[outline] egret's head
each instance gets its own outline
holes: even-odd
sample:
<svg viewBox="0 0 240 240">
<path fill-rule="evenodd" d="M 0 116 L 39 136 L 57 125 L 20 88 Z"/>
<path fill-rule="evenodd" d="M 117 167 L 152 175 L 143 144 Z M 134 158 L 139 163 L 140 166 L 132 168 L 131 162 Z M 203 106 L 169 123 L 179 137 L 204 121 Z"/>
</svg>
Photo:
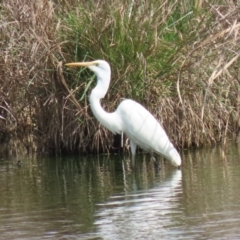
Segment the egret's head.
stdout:
<svg viewBox="0 0 240 240">
<path fill-rule="evenodd" d="M 97 85 L 92 91 L 91 95 L 100 99 L 104 97 L 106 94 L 108 90 L 110 82 L 111 74 L 111 70 L 109 65 L 106 61 L 102 60 L 94 60 L 96 61 L 86 62 L 81 62 L 67 63 L 66 66 L 81 67 L 86 67 L 93 71 L 96 74 L 97 78 Z"/>
<path fill-rule="evenodd" d="M 111 70 L 109 64 L 104 60 L 94 60 L 96 61 L 86 62 L 76 62 L 64 64 L 67 66 L 74 67 L 87 67 L 91 70 L 100 78 L 104 78 L 106 79 L 107 77 L 110 78 Z"/>
</svg>

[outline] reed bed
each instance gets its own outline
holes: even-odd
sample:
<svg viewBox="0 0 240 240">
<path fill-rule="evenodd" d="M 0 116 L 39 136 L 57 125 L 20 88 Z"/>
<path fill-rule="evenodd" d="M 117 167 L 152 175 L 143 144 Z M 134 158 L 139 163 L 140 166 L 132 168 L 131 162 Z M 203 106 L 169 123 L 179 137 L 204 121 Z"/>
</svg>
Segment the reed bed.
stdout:
<svg viewBox="0 0 240 240">
<path fill-rule="evenodd" d="M 239 78 L 239 47 L 240 9 L 235 1 L 207 1 L 203 0 L 189 1 L 144 1 L 138 0 L 91 1 L 3 0 L 0 4 L 0 66 L 0 142 L 5 143 L 12 139 L 21 140 L 28 152 L 31 150 L 58 154 L 63 153 L 111 152 L 120 150 L 119 137 L 113 135 L 98 123 L 92 115 L 88 101 L 88 95 L 95 84 L 95 79 L 92 73 L 83 69 L 68 69 L 64 67 L 64 62 L 98 59 L 104 59 L 110 62 L 112 69 L 112 80 L 110 90 L 102 103 L 106 111 L 114 111 L 122 98 L 133 98 L 150 110 L 163 126 L 174 144 L 180 149 L 196 146 L 223 144 L 230 138 L 238 139 L 240 127 L 239 117 Z M 129 148 L 127 140 L 125 150 Z"/>
</svg>

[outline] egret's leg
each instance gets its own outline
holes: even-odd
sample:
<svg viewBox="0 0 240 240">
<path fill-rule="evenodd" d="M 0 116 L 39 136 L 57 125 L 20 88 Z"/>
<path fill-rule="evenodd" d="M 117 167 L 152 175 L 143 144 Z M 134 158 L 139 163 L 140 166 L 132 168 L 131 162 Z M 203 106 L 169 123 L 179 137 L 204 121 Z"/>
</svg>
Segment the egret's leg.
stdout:
<svg viewBox="0 0 240 240">
<path fill-rule="evenodd" d="M 121 132 L 121 146 L 123 149 L 123 132 Z"/>
<path fill-rule="evenodd" d="M 132 167 L 134 168 L 135 167 L 135 163 L 136 149 L 137 145 L 135 143 L 135 141 L 134 143 L 131 139 L 130 142 L 130 144 L 132 156 Z"/>
<path fill-rule="evenodd" d="M 161 169 L 159 161 L 153 156 L 153 152 L 152 151 L 150 152 L 151 158 L 152 162 L 153 160 L 154 166 L 157 171 Z"/>
</svg>

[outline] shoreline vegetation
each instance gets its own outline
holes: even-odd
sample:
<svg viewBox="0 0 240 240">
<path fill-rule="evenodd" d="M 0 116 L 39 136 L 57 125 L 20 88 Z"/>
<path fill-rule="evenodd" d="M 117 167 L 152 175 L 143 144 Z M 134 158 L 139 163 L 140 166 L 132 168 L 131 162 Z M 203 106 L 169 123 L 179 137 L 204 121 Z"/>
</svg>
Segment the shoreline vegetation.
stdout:
<svg viewBox="0 0 240 240">
<path fill-rule="evenodd" d="M 0 6 L 0 146 L 8 146 L 13 141 L 12 148 L 17 148 L 16 142 L 23 144 L 26 151 L 53 154 L 100 153 L 121 151 L 120 136 L 115 136 L 99 124 L 92 114 L 88 100 L 89 93 L 95 85 L 95 79 L 92 73 L 85 69 L 68 69 L 63 65 L 67 62 L 101 59 L 105 59 L 110 63 L 112 71 L 112 81 L 106 98 L 101 101 L 106 111 L 114 111 L 123 98 L 131 98 L 141 103 L 159 120 L 173 143 L 180 150 L 186 148 L 208 146 L 220 144 L 225 145 L 228 138 L 238 142 L 240 127 L 240 43 L 240 7 L 235 1 L 175 0 L 168 1 L 118 0 L 111 1 L 45 0 L 2 0 Z M 124 139 L 125 145 L 123 150 L 128 151 L 128 141 Z"/>
</svg>

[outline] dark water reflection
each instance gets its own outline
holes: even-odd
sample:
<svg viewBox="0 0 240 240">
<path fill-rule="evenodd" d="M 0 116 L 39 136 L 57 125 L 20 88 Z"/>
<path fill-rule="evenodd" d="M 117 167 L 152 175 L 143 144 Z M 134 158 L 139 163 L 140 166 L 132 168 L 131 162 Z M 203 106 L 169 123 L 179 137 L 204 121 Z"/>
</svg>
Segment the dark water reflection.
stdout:
<svg viewBox="0 0 240 240">
<path fill-rule="evenodd" d="M 233 145 L 227 148 L 224 158 L 219 149 L 207 149 L 184 153 L 183 158 L 184 164 L 182 170 L 177 170 L 166 163 L 160 172 L 156 173 L 147 156 L 138 155 L 137 166 L 135 172 L 129 171 L 129 161 L 120 156 L 86 158 L 82 157 L 61 159 L 36 158 L 20 158 L 24 163 L 20 168 L 15 164 L 19 159 L 0 160 L 0 239 L 240 239 L 240 164 L 238 148 Z"/>
</svg>

